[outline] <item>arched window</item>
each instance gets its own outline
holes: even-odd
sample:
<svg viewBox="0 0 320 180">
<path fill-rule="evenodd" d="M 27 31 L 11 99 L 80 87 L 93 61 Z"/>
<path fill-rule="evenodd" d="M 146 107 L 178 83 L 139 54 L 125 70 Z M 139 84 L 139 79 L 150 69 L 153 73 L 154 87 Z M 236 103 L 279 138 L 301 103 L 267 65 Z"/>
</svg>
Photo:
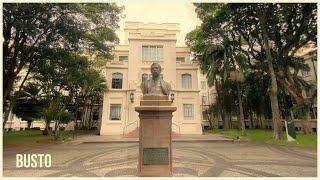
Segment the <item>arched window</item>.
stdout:
<svg viewBox="0 0 320 180">
<path fill-rule="evenodd" d="M 113 73 L 112 76 L 112 88 L 115 89 L 122 89 L 122 87 L 123 75 L 120 73 Z"/>
<path fill-rule="evenodd" d="M 183 74 L 182 77 L 182 88 L 185 89 L 192 89 L 192 78 L 190 74 Z"/>
<path fill-rule="evenodd" d="M 144 74 L 146 73 L 142 74 L 142 82 L 143 82 L 148 79 L 148 74 Z"/>
</svg>

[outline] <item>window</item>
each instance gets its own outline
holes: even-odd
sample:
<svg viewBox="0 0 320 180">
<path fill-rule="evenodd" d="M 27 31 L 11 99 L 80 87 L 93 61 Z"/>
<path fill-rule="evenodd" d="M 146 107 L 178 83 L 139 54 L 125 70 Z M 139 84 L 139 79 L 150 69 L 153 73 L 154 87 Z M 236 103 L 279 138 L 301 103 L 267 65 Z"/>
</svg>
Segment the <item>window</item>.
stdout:
<svg viewBox="0 0 320 180">
<path fill-rule="evenodd" d="M 149 74 L 149 80 L 153 79 L 152 78 L 152 74 Z"/>
<path fill-rule="evenodd" d="M 162 61 L 163 59 L 163 46 L 142 46 L 142 61 Z"/>
<path fill-rule="evenodd" d="M 92 114 L 92 120 L 95 121 L 99 120 L 99 112 L 97 111 L 93 111 Z"/>
<path fill-rule="evenodd" d="M 110 104 L 110 120 L 121 120 L 121 104 Z"/>
<path fill-rule="evenodd" d="M 144 74 L 146 73 L 142 74 L 142 82 L 143 82 L 148 79 L 148 74 Z"/>
<path fill-rule="evenodd" d="M 128 60 L 128 56 L 119 56 L 119 60 L 120 62 L 127 61 Z"/>
<path fill-rule="evenodd" d="M 191 89 L 192 87 L 192 79 L 190 74 L 183 74 L 182 77 L 182 88 L 185 89 Z"/>
<path fill-rule="evenodd" d="M 191 104 L 183 104 L 184 118 L 186 120 L 192 120 L 193 118 L 193 105 Z"/>
<path fill-rule="evenodd" d="M 185 61 L 185 57 L 176 57 L 176 62 L 179 62 L 184 63 Z"/>
<path fill-rule="evenodd" d="M 202 114 L 203 120 L 208 120 L 209 118 L 208 117 L 208 113 L 205 111 L 203 111 Z"/>
<path fill-rule="evenodd" d="M 201 81 L 201 89 L 204 90 L 206 89 L 207 85 L 206 86 L 206 81 Z"/>
<path fill-rule="evenodd" d="M 122 81 L 123 77 L 122 79 L 123 75 L 120 73 L 116 73 L 112 74 L 112 88 L 115 89 L 122 89 Z"/>
<path fill-rule="evenodd" d="M 207 103 L 207 97 L 206 96 L 202 96 L 201 98 L 202 102 L 202 105 L 206 105 Z"/>
</svg>

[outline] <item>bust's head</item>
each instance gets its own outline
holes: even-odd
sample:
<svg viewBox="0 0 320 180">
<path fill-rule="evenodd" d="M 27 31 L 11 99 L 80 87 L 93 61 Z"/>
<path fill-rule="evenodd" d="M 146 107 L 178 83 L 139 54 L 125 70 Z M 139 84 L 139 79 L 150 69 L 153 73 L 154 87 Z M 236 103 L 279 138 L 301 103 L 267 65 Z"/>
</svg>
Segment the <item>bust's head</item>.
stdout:
<svg viewBox="0 0 320 180">
<path fill-rule="evenodd" d="M 153 77 L 158 77 L 160 75 L 161 71 L 161 67 L 159 63 L 153 63 L 151 66 L 151 72 Z"/>
</svg>

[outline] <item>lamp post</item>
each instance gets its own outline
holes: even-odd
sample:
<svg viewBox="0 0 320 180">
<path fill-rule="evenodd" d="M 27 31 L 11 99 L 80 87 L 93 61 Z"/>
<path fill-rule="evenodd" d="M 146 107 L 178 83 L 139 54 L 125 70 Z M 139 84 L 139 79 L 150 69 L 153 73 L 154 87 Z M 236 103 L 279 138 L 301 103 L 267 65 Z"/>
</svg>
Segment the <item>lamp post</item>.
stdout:
<svg viewBox="0 0 320 180">
<path fill-rule="evenodd" d="M 130 94 L 130 98 L 132 104 L 134 101 L 134 94 L 131 90 Z"/>
<path fill-rule="evenodd" d="M 171 96 L 171 101 L 173 104 L 174 98 L 174 93 L 171 93 L 170 98 Z"/>
</svg>

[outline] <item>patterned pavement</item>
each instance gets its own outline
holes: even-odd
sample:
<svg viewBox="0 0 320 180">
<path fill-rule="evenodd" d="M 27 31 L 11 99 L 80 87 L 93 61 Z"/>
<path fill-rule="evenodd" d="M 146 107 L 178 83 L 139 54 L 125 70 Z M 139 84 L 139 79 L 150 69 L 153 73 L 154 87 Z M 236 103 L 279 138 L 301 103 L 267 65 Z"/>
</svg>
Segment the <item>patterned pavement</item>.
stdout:
<svg viewBox="0 0 320 180">
<path fill-rule="evenodd" d="M 262 144 L 245 142 L 237 143 L 232 143 L 227 141 L 209 142 L 199 142 L 192 141 L 188 142 L 173 142 L 173 175 L 176 177 L 272 177 L 317 177 L 317 150 L 313 149 Z M 3 153 L 3 176 L 11 176 L 15 177 L 22 176 L 33 176 L 37 177 L 41 176 L 52 177 L 104 177 L 127 177 L 136 176 L 137 172 L 138 150 L 138 142 L 99 142 L 97 143 L 85 143 L 75 144 L 69 143 L 52 146 L 39 147 L 30 149 L 5 149 Z M 49 168 L 16 168 L 15 157 L 17 153 L 24 153 L 51 154 L 52 158 L 52 166 Z"/>
</svg>

